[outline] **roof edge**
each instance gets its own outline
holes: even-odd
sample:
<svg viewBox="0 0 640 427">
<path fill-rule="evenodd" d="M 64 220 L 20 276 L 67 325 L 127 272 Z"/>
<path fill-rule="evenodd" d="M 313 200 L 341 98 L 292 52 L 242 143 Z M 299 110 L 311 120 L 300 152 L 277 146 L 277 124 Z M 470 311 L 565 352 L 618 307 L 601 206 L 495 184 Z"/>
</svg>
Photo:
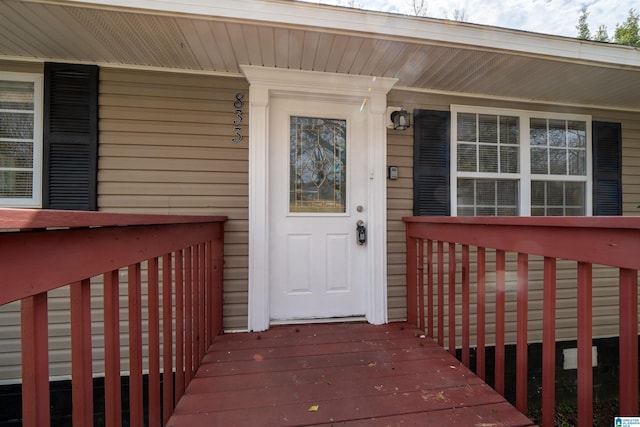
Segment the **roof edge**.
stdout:
<svg viewBox="0 0 640 427">
<path fill-rule="evenodd" d="M 606 64 L 623 68 L 640 68 L 640 49 L 627 46 L 599 43 L 563 37 L 483 25 L 354 9 L 287 0 L 217 0 L 213 3 L 209 0 L 25 0 L 29 2 L 158 14 L 182 16 L 195 16 L 242 21 L 260 22 L 295 27 L 321 28 L 332 31 L 375 34 L 389 38 L 417 40 L 540 56 L 551 57 L 573 62 Z"/>
</svg>

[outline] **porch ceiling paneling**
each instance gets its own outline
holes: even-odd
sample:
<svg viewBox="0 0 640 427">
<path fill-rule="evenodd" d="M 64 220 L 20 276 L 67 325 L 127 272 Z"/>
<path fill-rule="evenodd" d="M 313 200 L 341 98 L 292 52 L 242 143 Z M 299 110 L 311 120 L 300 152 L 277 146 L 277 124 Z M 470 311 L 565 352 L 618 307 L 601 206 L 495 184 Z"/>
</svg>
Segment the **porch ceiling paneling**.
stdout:
<svg viewBox="0 0 640 427">
<path fill-rule="evenodd" d="M 234 19 L 202 15 L 189 15 L 145 10 L 90 7 L 86 4 L 69 2 L 29 2 L 6 0 L 0 3 L 0 55 L 14 59 L 71 61 L 120 66 L 155 68 L 240 75 L 239 64 L 399 78 L 396 88 L 442 93 L 464 93 L 479 96 L 562 104 L 596 106 L 608 108 L 638 110 L 640 63 L 637 50 L 512 31 L 514 35 L 534 45 L 548 46 L 561 45 L 555 56 L 535 53 L 536 49 L 523 46 L 521 51 L 495 48 L 495 37 L 504 37 L 508 30 L 455 23 L 451 24 L 462 33 L 466 31 L 486 31 L 487 41 L 467 45 L 442 41 L 441 31 L 442 22 L 426 18 L 422 28 L 433 28 L 433 38 L 394 36 L 380 28 L 380 34 L 353 30 L 306 26 L 290 21 Z M 295 9 L 309 14 L 315 11 L 338 14 L 339 9 L 296 4 Z M 416 23 L 416 18 L 389 15 L 395 25 L 404 24 L 409 28 Z M 582 50 L 602 52 L 601 62 L 594 60 L 592 55 L 582 55 Z M 576 49 L 571 59 L 558 56 L 562 49 Z M 286 8 L 284 2 L 273 2 L 275 7 Z M 619 59 L 608 63 L 608 55 Z"/>
</svg>

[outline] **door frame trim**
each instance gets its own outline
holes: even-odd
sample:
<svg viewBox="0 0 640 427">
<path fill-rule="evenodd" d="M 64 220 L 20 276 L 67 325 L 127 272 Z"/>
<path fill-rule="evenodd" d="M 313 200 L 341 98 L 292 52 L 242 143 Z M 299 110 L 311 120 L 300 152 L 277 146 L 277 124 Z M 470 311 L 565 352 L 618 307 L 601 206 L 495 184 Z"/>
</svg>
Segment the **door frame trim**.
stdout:
<svg viewBox="0 0 640 427">
<path fill-rule="evenodd" d="M 268 329 L 270 324 L 269 305 L 270 276 L 269 241 L 269 105 L 272 96 L 282 94 L 297 96 L 309 95 L 339 97 L 362 100 L 362 104 L 368 106 L 367 145 L 369 171 L 368 190 L 368 224 L 367 265 L 370 282 L 367 286 L 365 308 L 367 321 L 374 324 L 387 323 L 387 237 L 386 166 L 387 138 L 386 95 L 398 79 L 349 75 L 242 65 L 241 69 L 250 84 L 249 95 L 249 242 L 248 325 L 249 331 L 262 331 Z"/>
</svg>

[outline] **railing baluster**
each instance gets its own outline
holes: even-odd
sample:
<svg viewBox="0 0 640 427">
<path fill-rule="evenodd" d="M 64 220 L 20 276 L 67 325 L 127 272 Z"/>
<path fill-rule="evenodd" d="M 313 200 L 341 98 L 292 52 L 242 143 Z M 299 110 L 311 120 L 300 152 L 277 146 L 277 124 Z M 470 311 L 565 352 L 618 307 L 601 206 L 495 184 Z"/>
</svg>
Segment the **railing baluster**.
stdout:
<svg viewBox="0 0 640 427">
<path fill-rule="evenodd" d="M 455 356 L 456 338 L 456 318 L 455 314 L 456 294 L 456 247 L 455 243 L 449 242 L 448 249 L 448 299 L 449 303 L 448 318 L 449 328 L 448 333 L 449 353 Z"/>
<path fill-rule="evenodd" d="M 35 295 L 22 299 L 21 306 L 22 363 L 22 403 L 23 427 L 48 427 L 50 423 L 49 372 L 48 343 L 48 306 L 46 293 L 40 293 Z"/>
<path fill-rule="evenodd" d="M 543 427 L 553 427 L 555 424 L 555 368 L 556 348 L 555 338 L 556 320 L 556 258 L 544 257 L 543 322 L 543 346 L 542 369 L 542 387 L 544 392 L 542 394 L 542 423 Z"/>
<path fill-rule="evenodd" d="M 192 294 L 193 284 L 192 275 L 193 263 L 192 248 L 188 247 L 185 251 L 185 284 L 184 288 L 185 300 L 185 356 L 185 387 L 188 385 L 193 377 L 193 351 L 194 347 L 193 330 L 193 292 Z"/>
<path fill-rule="evenodd" d="M 158 258 L 153 257 L 148 262 L 148 367 L 149 371 L 148 378 L 148 417 L 150 426 L 157 426 L 161 424 L 160 385 L 160 368 L 159 317 L 159 283 Z"/>
<path fill-rule="evenodd" d="M 505 350 L 505 252 L 501 250 L 496 250 L 496 299 L 495 303 L 496 309 L 496 324 L 495 331 L 496 335 L 495 340 L 496 345 L 495 352 L 495 372 L 494 387 L 497 392 L 504 396 Z"/>
<path fill-rule="evenodd" d="M 199 323 L 199 342 L 198 365 L 199 366 L 205 354 L 206 332 L 205 328 L 206 308 L 205 302 L 206 300 L 206 292 L 205 271 L 206 267 L 205 256 L 206 256 L 204 244 L 199 244 L 199 261 L 198 265 L 199 277 L 199 317 L 198 315 Z"/>
<path fill-rule="evenodd" d="M 485 380 L 485 367 L 486 363 L 485 354 L 485 323 L 486 311 L 485 306 L 486 296 L 485 292 L 486 268 L 485 260 L 486 256 L 484 247 L 477 247 L 477 325 L 476 338 L 477 342 L 476 355 L 476 367 L 477 375 L 483 380 Z"/>
<path fill-rule="evenodd" d="M 527 362 L 528 340 L 528 255 L 523 253 L 518 253 L 518 265 L 517 304 L 517 312 L 516 363 L 516 406 L 521 412 L 526 414 L 528 405 L 527 400 L 527 388 L 528 366 Z"/>
<path fill-rule="evenodd" d="M 213 319 L 212 323 L 213 327 L 211 340 L 213 341 L 213 336 L 222 333 L 223 327 L 223 294 L 224 264 L 224 224 L 217 224 L 217 228 L 218 232 L 216 234 L 217 238 L 212 244 L 212 263 L 211 267 L 212 275 L 212 297 L 215 301 L 213 302 L 211 312 L 213 315 Z"/>
<path fill-rule="evenodd" d="M 167 424 L 174 408 L 173 371 L 173 326 L 172 317 L 173 313 L 172 292 L 172 269 L 171 254 L 165 254 L 162 258 L 162 265 L 163 277 L 162 281 L 163 289 L 162 303 L 163 317 L 163 372 L 162 376 L 163 386 L 163 425 Z"/>
<path fill-rule="evenodd" d="M 424 332 L 425 326 L 425 313 L 424 306 L 425 302 L 424 293 L 424 239 L 418 239 L 418 286 L 418 297 L 419 305 L 418 303 L 419 315 L 419 329 Z"/>
<path fill-rule="evenodd" d="M 465 366 L 470 367 L 470 288 L 470 270 L 469 247 L 468 245 L 463 245 L 462 248 L 462 362 Z"/>
<path fill-rule="evenodd" d="M 128 271 L 128 310 L 129 316 L 128 320 L 129 328 L 129 396 L 130 424 L 133 426 L 142 426 L 144 421 L 143 392 L 142 361 L 142 342 L 141 283 L 141 267 L 140 262 L 129 266 Z"/>
<path fill-rule="evenodd" d="M 71 346 L 72 358 L 72 421 L 74 427 L 83 427 L 93 425 L 93 389 L 92 366 L 91 319 L 91 287 L 90 278 L 70 285 Z"/>
<path fill-rule="evenodd" d="M 444 242 L 439 240 L 437 244 L 438 256 L 438 325 L 438 344 L 444 348 Z"/>
<path fill-rule="evenodd" d="M 176 262 L 175 273 L 176 277 L 175 290 L 176 299 L 175 304 L 176 326 L 176 373 L 175 399 L 176 403 L 184 394 L 185 386 L 185 354 L 184 335 L 185 321 L 184 306 L 185 302 L 184 295 L 184 251 L 180 250 L 176 252 L 175 264 Z"/>
<path fill-rule="evenodd" d="M 200 247 L 197 245 L 193 247 L 193 271 L 192 275 L 193 285 L 192 289 L 193 301 L 193 327 L 194 331 L 193 336 L 194 341 L 193 344 L 193 369 L 194 373 L 198 369 L 199 363 L 199 351 L 201 344 L 200 317 L 200 284 L 199 263 L 200 259 L 199 252 Z"/>
<path fill-rule="evenodd" d="M 205 297 L 205 309 L 204 313 L 205 329 L 204 335 L 205 343 L 205 348 L 207 351 L 212 343 L 213 338 L 212 327 L 213 309 L 212 284 L 212 255 L 211 251 L 212 245 L 212 241 L 207 241 L 204 245 L 205 254 L 204 257 L 204 262 L 203 266 L 205 271 L 204 293 Z"/>
<path fill-rule="evenodd" d="M 592 374 L 592 264 L 578 261 L 577 302 L 577 319 L 578 325 L 577 344 L 578 360 L 577 383 L 578 405 L 578 425 L 583 426 L 591 425 L 592 421 L 592 399 L 593 395 Z"/>
<path fill-rule="evenodd" d="M 204 242 L 198 246 L 200 246 L 200 261 L 198 264 L 198 269 L 200 276 L 200 316 L 198 316 L 200 320 L 200 338 L 198 350 L 198 367 L 204 357 L 204 353 L 207 339 L 206 338 L 206 327 L 205 329 L 206 321 L 206 291 L 207 285 L 205 279 L 205 269 L 207 264 L 205 260 L 206 254 Z"/>
<path fill-rule="evenodd" d="M 417 326 L 418 317 L 417 304 L 417 239 L 410 236 L 410 227 L 407 227 L 406 240 L 406 279 L 407 293 L 406 297 L 407 305 L 407 320 L 409 324 Z"/>
<path fill-rule="evenodd" d="M 434 302 L 433 300 L 434 294 L 433 284 L 434 286 L 433 277 L 433 241 L 429 239 L 427 242 L 427 301 L 428 313 L 427 332 L 429 337 L 432 338 L 434 337 Z"/>
<path fill-rule="evenodd" d="M 104 329 L 105 351 L 105 415 L 107 427 L 120 427 L 122 424 L 122 413 L 120 359 L 120 332 L 119 325 L 120 321 L 119 308 L 119 270 L 114 270 L 104 274 Z"/>
<path fill-rule="evenodd" d="M 620 289 L 619 298 L 620 316 L 619 320 L 620 338 L 619 343 L 620 365 L 620 382 L 619 386 L 620 416 L 632 416 L 638 414 L 638 348 L 637 344 L 638 336 L 638 270 L 620 269 Z"/>
</svg>

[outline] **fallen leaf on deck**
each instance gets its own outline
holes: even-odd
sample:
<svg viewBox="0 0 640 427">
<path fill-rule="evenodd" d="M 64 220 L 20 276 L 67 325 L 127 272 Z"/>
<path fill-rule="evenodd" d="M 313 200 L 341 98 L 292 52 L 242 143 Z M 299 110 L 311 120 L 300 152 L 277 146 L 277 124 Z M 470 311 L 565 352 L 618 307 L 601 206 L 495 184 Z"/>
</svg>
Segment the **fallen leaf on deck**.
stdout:
<svg viewBox="0 0 640 427">
<path fill-rule="evenodd" d="M 310 412 L 317 412 L 319 408 L 319 405 L 315 405 L 311 406 L 308 410 Z"/>
</svg>

